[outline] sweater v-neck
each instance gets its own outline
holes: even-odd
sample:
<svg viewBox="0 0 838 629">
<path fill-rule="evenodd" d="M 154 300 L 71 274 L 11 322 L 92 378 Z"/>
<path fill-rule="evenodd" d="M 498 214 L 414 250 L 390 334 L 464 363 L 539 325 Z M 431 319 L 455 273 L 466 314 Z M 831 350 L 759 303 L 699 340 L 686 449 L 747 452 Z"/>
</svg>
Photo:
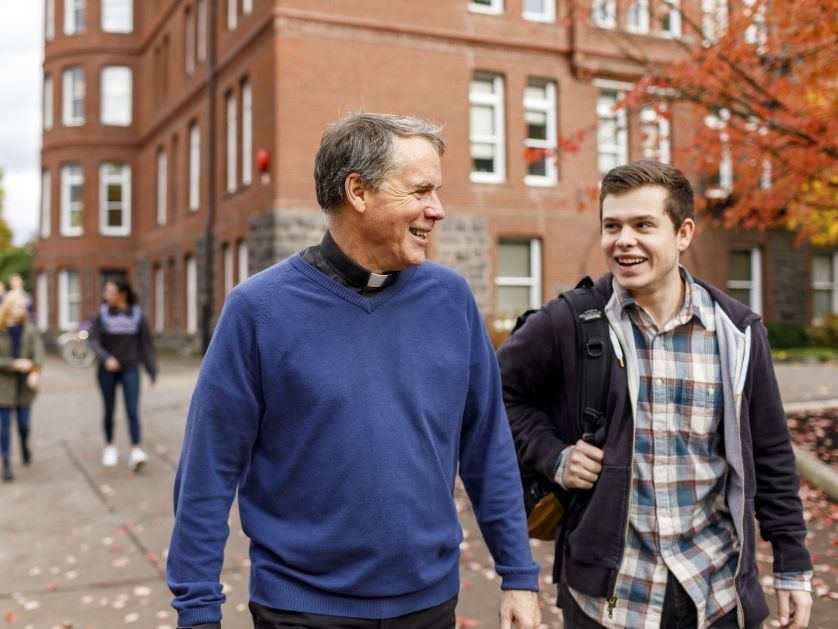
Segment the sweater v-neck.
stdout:
<svg viewBox="0 0 838 629">
<path fill-rule="evenodd" d="M 329 277 L 303 259 L 301 254 L 297 253 L 288 260 L 292 267 L 333 294 L 370 314 L 384 304 L 401 291 L 406 284 L 416 273 L 419 266 L 411 266 L 400 272 L 398 278 L 390 285 L 382 289 L 374 296 L 363 296 Z"/>
</svg>

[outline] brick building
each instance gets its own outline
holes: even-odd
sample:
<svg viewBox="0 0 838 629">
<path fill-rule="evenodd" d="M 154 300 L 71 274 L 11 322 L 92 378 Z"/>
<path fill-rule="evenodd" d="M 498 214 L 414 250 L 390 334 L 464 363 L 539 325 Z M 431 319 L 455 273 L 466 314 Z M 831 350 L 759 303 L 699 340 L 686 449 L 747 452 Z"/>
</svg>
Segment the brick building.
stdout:
<svg viewBox="0 0 838 629">
<path fill-rule="evenodd" d="M 539 304 L 586 273 L 601 273 L 596 204 L 590 199 L 600 174 L 616 164 L 643 157 L 668 160 L 673 146 L 689 140 L 689 127 L 675 110 L 668 121 L 646 111 L 615 113 L 611 108 L 634 75 L 605 31 L 614 28 L 633 30 L 651 55 L 671 55 L 681 27 L 676 10 L 662 24 L 648 20 L 649 1 L 625 15 L 611 12 L 611 2 L 596 2 L 592 17 L 575 17 L 565 0 L 428 0 L 422 3 L 378 0 L 46 0 L 42 214 L 35 273 L 35 291 L 40 328 L 52 331 L 71 328 L 94 312 L 107 277 L 125 275 L 138 287 L 142 304 L 162 343 L 197 348 L 206 342 L 228 291 L 245 277 L 320 239 L 323 223 L 313 190 L 312 163 L 322 129 L 340 115 L 355 110 L 407 113 L 443 123 L 448 150 L 443 160 L 445 220 L 438 225 L 431 255 L 466 275 L 489 325 L 502 328 L 522 309 Z M 794 248 L 788 234 L 731 232 L 707 229 L 684 260 L 690 269 L 748 301 L 771 321 L 807 322 L 824 310 L 838 311 L 838 252 Z M 559 130 L 590 129 L 579 152 L 567 160 L 551 160 Z M 685 11 L 708 5 L 683 1 Z M 652 11 L 666 10 L 664 3 L 652 0 Z"/>
</svg>

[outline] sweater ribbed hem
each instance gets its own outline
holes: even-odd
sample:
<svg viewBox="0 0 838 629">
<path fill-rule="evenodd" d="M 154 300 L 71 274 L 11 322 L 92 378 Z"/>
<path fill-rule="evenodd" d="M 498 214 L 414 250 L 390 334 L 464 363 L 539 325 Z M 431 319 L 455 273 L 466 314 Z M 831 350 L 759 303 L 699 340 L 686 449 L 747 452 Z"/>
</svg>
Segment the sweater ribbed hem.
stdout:
<svg viewBox="0 0 838 629">
<path fill-rule="evenodd" d="M 299 582 L 290 580 L 282 575 L 263 573 L 251 574 L 250 596 L 252 601 L 266 607 L 278 610 L 367 619 L 386 619 L 404 615 L 430 608 L 448 601 L 459 592 L 459 581 L 458 566 L 443 579 L 419 591 L 398 596 L 379 598 L 362 598 L 325 592 Z"/>
<path fill-rule="evenodd" d="M 204 624 L 217 623 L 221 621 L 222 617 L 221 610 L 221 606 L 217 605 L 183 610 L 178 613 L 178 626 L 187 627 L 191 627 Z"/>
</svg>

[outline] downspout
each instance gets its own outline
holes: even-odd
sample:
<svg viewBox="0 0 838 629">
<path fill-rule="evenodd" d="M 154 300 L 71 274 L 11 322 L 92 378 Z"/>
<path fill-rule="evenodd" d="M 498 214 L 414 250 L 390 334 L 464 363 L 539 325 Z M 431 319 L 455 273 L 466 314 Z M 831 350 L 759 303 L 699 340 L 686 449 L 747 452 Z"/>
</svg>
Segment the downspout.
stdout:
<svg viewBox="0 0 838 629">
<path fill-rule="evenodd" d="M 201 315 L 201 346 L 202 354 L 206 353 L 212 336 L 211 325 L 214 308 L 216 277 L 215 252 L 215 220 L 217 195 L 215 181 L 217 136 L 216 132 L 217 62 L 217 0 L 208 0 L 208 76 L 207 88 L 208 106 L 208 176 L 207 215 L 204 240 L 207 284 Z"/>
</svg>

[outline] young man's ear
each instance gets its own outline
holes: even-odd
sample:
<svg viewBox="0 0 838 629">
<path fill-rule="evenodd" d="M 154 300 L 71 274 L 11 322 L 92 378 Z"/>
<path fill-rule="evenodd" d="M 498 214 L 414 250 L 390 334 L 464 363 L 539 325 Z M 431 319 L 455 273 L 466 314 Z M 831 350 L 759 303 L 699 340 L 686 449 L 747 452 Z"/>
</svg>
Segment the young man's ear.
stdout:
<svg viewBox="0 0 838 629">
<path fill-rule="evenodd" d="M 346 177 L 344 183 L 345 193 L 345 197 L 348 203 L 352 208 L 361 213 L 365 212 L 366 206 L 366 193 L 367 191 L 364 179 L 360 174 L 352 172 Z"/>
<path fill-rule="evenodd" d="M 676 235 L 679 252 L 684 252 L 689 246 L 694 235 L 696 226 L 694 220 L 690 218 L 686 218 L 678 229 Z"/>
</svg>

